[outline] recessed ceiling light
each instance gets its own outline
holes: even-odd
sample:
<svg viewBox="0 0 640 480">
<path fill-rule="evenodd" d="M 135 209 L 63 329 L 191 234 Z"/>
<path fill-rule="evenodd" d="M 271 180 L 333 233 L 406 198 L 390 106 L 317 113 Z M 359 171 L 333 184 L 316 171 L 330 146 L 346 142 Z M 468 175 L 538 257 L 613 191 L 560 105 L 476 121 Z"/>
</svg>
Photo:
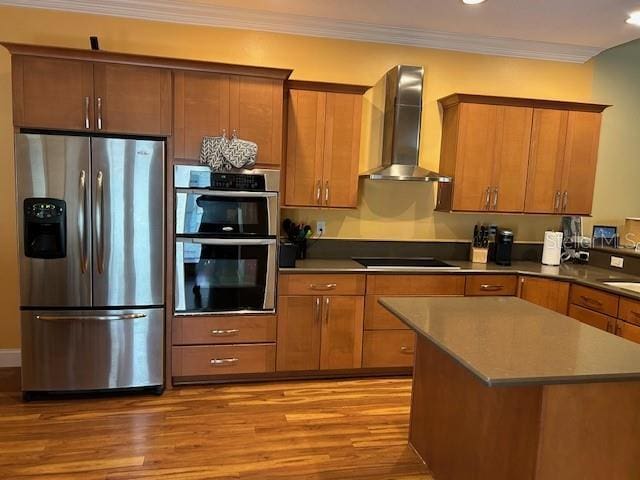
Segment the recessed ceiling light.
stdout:
<svg viewBox="0 0 640 480">
<path fill-rule="evenodd" d="M 628 23 L 633 25 L 640 26 L 640 11 L 636 11 L 636 12 L 631 13 L 629 17 L 626 21 Z"/>
<path fill-rule="evenodd" d="M 479 4 L 484 2 L 486 0 L 462 0 L 464 4 L 470 5 L 474 5 Z"/>
</svg>

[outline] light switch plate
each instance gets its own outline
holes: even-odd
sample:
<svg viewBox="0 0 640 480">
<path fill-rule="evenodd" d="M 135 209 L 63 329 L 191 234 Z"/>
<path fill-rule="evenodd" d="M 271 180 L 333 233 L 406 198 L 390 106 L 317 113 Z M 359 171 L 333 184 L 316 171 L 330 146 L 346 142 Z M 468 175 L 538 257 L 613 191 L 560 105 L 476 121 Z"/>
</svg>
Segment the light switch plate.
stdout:
<svg viewBox="0 0 640 480">
<path fill-rule="evenodd" d="M 610 266 L 618 268 L 623 268 L 624 262 L 624 258 L 620 257 L 612 256 L 610 258 Z"/>
</svg>

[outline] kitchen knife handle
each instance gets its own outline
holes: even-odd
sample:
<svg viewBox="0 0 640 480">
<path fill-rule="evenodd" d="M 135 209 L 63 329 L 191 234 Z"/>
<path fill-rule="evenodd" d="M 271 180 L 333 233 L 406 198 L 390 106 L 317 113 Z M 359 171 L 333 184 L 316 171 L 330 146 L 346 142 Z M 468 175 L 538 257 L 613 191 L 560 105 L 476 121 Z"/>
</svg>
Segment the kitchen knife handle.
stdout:
<svg viewBox="0 0 640 480">
<path fill-rule="evenodd" d="M 485 195 L 485 210 L 489 210 L 490 206 L 491 188 L 492 187 L 487 187 Z"/>
<path fill-rule="evenodd" d="M 87 238 L 88 236 L 86 230 L 87 226 L 86 215 L 86 170 L 81 170 L 79 179 L 80 185 L 80 196 L 81 196 L 78 215 L 79 219 L 78 225 L 79 229 L 80 253 L 81 257 L 81 273 L 85 274 L 88 268 L 87 247 Z"/>
<path fill-rule="evenodd" d="M 103 185 L 104 177 L 102 171 L 98 171 L 96 179 L 97 185 L 95 218 L 96 228 L 97 259 L 97 269 L 99 274 L 103 274 L 104 270 L 104 212 Z"/>
<path fill-rule="evenodd" d="M 84 121 L 85 129 L 89 129 L 90 127 L 89 109 L 90 101 L 90 97 L 85 95 L 84 100 L 84 111 L 85 117 Z"/>
<path fill-rule="evenodd" d="M 98 130 L 102 130 L 103 126 L 102 113 L 102 99 L 101 97 L 97 97 L 97 126 Z"/>
<path fill-rule="evenodd" d="M 494 189 L 494 194 L 492 208 L 494 211 L 497 207 L 499 195 L 499 189 L 500 188 L 496 187 Z"/>
</svg>

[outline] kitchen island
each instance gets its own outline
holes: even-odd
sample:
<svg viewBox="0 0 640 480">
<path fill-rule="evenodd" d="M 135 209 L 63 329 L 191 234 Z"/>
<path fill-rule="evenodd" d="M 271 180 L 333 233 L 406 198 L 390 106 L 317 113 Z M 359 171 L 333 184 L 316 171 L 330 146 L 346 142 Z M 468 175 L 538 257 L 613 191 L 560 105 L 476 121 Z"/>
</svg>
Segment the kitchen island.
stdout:
<svg viewBox="0 0 640 480">
<path fill-rule="evenodd" d="M 425 297 L 397 298 L 381 298 L 379 302 L 417 333 L 409 443 L 433 472 L 436 480 L 483 479 L 497 480 L 530 479 L 540 480 L 635 479 L 640 477 L 640 346 L 517 298 L 502 297 L 430 298 Z"/>
</svg>

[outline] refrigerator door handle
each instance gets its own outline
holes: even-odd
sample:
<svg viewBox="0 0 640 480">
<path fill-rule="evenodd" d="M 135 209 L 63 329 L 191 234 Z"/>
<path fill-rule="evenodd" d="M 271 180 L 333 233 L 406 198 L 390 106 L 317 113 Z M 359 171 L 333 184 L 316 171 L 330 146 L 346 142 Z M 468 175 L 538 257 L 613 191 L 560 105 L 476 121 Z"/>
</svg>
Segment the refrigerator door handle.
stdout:
<svg viewBox="0 0 640 480">
<path fill-rule="evenodd" d="M 103 193 L 104 189 L 103 186 L 104 178 L 102 170 L 98 171 L 96 179 L 97 183 L 96 208 L 95 214 L 96 230 L 97 258 L 97 264 L 98 273 L 101 274 L 104 272 L 104 240 L 103 236 L 104 230 L 104 209 L 103 200 L 104 202 Z"/>
<path fill-rule="evenodd" d="M 80 250 L 81 260 L 81 273 L 86 273 L 88 268 L 87 247 L 87 234 L 86 229 L 87 225 L 86 218 L 86 171 L 81 169 L 80 176 L 80 194 L 81 198 L 78 216 L 79 220 L 78 224 L 79 230 Z"/>
<path fill-rule="evenodd" d="M 127 320 L 145 318 L 147 314 L 137 313 L 130 313 L 132 314 L 109 315 L 100 315 L 92 316 L 82 315 L 78 316 L 66 315 L 37 315 L 36 320 L 48 321 L 71 320 L 77 321 L 80 320 L 95 320 L 99 321 L 122 320 Z"/>
</svg>

